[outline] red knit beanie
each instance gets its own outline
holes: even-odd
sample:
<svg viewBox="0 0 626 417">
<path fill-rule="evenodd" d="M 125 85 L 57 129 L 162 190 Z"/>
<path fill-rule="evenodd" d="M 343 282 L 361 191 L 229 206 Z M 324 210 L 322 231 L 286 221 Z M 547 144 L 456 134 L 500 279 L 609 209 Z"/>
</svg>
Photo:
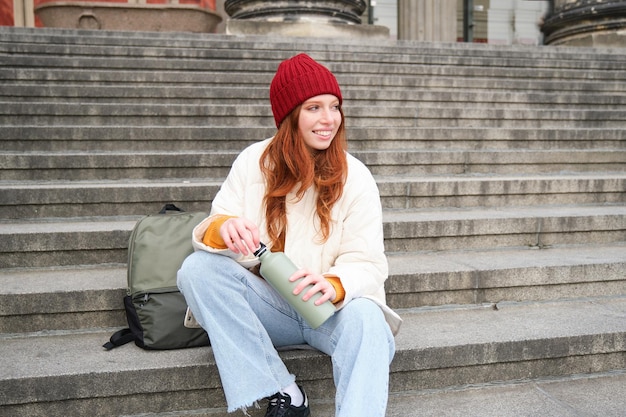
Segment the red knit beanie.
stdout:
<svg viewBox="0 0 626 417">
<path fill-rule="evenodd" d="M 339 86 L 335 77 L 328 69 L 305 54 L 301 53 L 282 62 L 279 66 L 270 86 L 270 101 L 277 128 L 291 111 L 308 99 L 315 96 L 325 94 L 332 94 L 338 98 L 341 105 L 342 97 Z"/>
</svg>

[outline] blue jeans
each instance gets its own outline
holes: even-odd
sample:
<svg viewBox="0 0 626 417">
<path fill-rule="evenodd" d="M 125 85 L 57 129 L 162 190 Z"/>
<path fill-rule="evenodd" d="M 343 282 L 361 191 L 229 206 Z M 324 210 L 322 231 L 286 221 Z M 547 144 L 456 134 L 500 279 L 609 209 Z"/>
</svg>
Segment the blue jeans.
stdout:
<svg viewBox="0 0 626 417">
<path fill-rule="evenodd" d="M 307 344 L 331 356 L 336 394 L 336 417 L 385 417 L 388 393 L 389 367 L 395 352 L 394 339 L 379 307 L 368 299 L 355 299 L 315 330 L 311 329 L 290 305 L 265 281 L 227 257 L 198 250 L 187 258 L 178 273 L 178 285 L 196 319 L 208 333 L 226 397 L 229 412 L 249 407 L 261 399 L 274 394 L 295 381 L 277 353 L 276 347 Z"/>
</svg>

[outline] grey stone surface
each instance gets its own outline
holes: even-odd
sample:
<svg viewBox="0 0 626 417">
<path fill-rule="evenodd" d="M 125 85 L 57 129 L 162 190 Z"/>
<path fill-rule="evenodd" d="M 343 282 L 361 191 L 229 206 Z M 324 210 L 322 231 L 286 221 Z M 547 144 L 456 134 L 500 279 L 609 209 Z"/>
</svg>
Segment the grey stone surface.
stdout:
<svg viewBox="0 0 626 417">
<path fill-rule="evenodd" d="M 568 371 L 554 367 L 535 368 L 532 364 L 539 362 L 550 364 L 564 355 L 585 356 L 595 364 L 591 373 L 625 368 L 626 300 L 622 297 L 541 303 L 500 303 L 497 311 L 489 306 L 400 311 L 406 320 L 397 339 L 397 353 L 391 368 L 392 392 L 438 389 L 458 385 L 494 382 L 493 375 L 483 373 L 482 368 L 498 369 L 498 379 L 507 380 L 566 375 L 573 369 L 583 369 L 570 367 Z M 70 337 L 64 333 L 2 337 L 0 356 L 5 364 L 0 371 L 0 385 L 4 404 L 15 404 L 14 411 L 32 401 L 82 398 L 81 402 L 88 403 L 92 397 L 138 396 L 145 390 L 161 392 L 176 390 L 206 390 L 205 408 L 220 384 L 209 347 L 172 351 L 145 351 L 130 345 L 106 353 L 100 346 L 108 336 L 101 331 L 76 333 Z M 310 390 L 314 398 L 322 399 L 325 390 L 320 391 L 317 378 L 329 380 L 331 376 L 327 356 L 308 350 L 283 352 L 286 363 Z M 449 384 L 446 368 L 454 371 L 456 384 Z M 518 362 L 525 371 L 524 377 L 509 364 Z M 430 380 L 421 382 L 421 376 L 430 375 Z M 57 381 L 54 388 L 49 385 L 53 381 Z M 194 407 L 203 408 L 201 402 Z"/>
<path fill-rule="evenodd" d="M 623 391 L 626 380 L 626 374 L 624 370 L 597 374 L 580 375 L 564 378 L 547 378 L 531 381 L 516 381 L 508 383 L 479 385 L 440 390 L 429 390 L 399 393 L 390 395 L 386 417 L 433 417 L 438 416 L 463 417 L 532 417 L 539 416 L 562 417 L 582 416 L 589 417 L 622 417 L 626 408 Z M 176 416 L 203 417 L 228 417 L 234 415 L 218 410 L 193 410 L 168 413 L 142 414 L 141 417 L 172 417 Z M 330 416 L 334 415 L 334 403 L 327 401 L 321 401 L 313 399 L 311 403 L 311 413 L 312 417 Z M 266 411 L 262 409 L 249 409 L 251 417 L 262 417 Z"/>
<path fill-rule="evenodd" d="M 544 379 L 536 381 L 521 381 L 514 383 L 468 387 L 455 390 L 399 394 L 390 396 L 387 417 L 467 416 L 498 417 L 529 417 L 540 416 L 569 417 L 573 416 L 622 417 L 626 408 L 626 401 L 623 394 L 626 383 L 626 372 L 621 371 L 596 375 L 583 375 L 562 379 Z"/>
<path fill-rule="evenodd" d="M 547 182 L 558 183 L 560 187 L 545 190 L 551 194 L 563 194 L 567 191 L 596 195 L 613 191 L 617 193 L 626 188 L 619 174 L 626 156 L 626 151 L 588 150 L 584 151 L 540 150 L 522 152 L 513 150 L 455 151 L 405 149 L 381 151 L 357 150 L 351 153 L 367 165 L 375 176 L 381 177 L 379 185 L 398 182 L 397 178 L 384 178 L 389 176 L 491 174 L 484 178 L 474 178 L 474 181 L 508 182 L 517 181 L 517 177 L 509 178 L 500 175 L 526 175 L 527 193 L 531 193 Z M 170 178 L 213 178 L 219 181 L 226 177 L 232 162 L 240 150 L 222 151 L 182 150 L 175 153 L 161 150 L 145 151 L 66 151 L 54 153 L 39 151 L 0 154 L 0 162 L 3 166 L 3 181 L 46 180 L 53 177 L 59 180 L 128 180 Z M 591 169 L 608 172 L 605 174 L 589 173 Z M 538 173 L 553 174 L 548 177 L 536 177 Z M 554 175 L 554 172 L 567 172 L 569 175 Z M 504 185 L 495 191 L 503 192 Z"/>
<path fill-rule="evenodd" d="M 100 347 L 125 321 L 122 306 L 128 233 L 138 218 L 173 200 L 188 210 L 206 211 L 233 158 L 244 147 L 275 132 L 267 102 L 267 87 L 279 61 L 304 50 L 331 68 L 344 90 L 350 150 L 375 173 L 385 211 L 386 242 L 391 266 L 387 290 L 389 303 L 406 318 L 392 367 L 390 415 L 611 415 L 624 406 L 615 393 L 624 382 L 626 266 L 625 246 L 626 80 L 624 49 L 582 48 L 545 48 L 465 44 L 447 44 L 316 38 L 0 28 L 0 121 L 0 167 L 0 414 L 31 417 L 65 415 L 224 415 L 224 398 L 209 347 L 175 352 L 148 352 L 131 345 L 106 353 Z M 280 353 L 311 395 L 316 415 L 332 415 L 334 389 L 329 358 L 310 349 Z M 602 400 L 584 401 L 585 391 Z"/>
<path fill-rule="evenodd" d="M 542 301 L 567 298 L 609 296 L 626 293 L 626 247 L 622 244 L 560 247 L 545 249 L 517 249 L 458 252 L 453 254 L 433 252 L 398 254 L 389 254 L 390 277 L 386 284 L 388 303 L 395 308 L 407 308 L 417 306 L 496 304 L 504 300 L 515 301 Z M 111 327 L 125 325 L 126 321 L 123 313 L 121 299 L 125 295 L 126 281 L 125 264 L 105 266 L 75 266 L 60 268 L 0 270 L 0 329 L 2 333 L 22 333 L 53 329 L 75 329 L 94 326 Z"/>
<path fill-rule="evenodd" d="M 492 208 L 470 207 L 465 209 L 451 208 L 446 210 L 430 209 L 386 210 L 383 217 L 386 249 L 390 252 L 404 252 L 430 250 L 450 250 L 519 247 L 545 247 L 570 244 L 599 244 L 624 241 L 626 232 L 626 207 L 622 205 L 573 205 L 569 206 L 547 206 Z M 138 198 L 133 217 L 114 216 L 87 219 L 85 211 L 72 213 L 77 218 L 61 219 L 34 219 L 0 223 L 0 235 L 5 237 L 0 243 L 0 259 L 6 267 L 42 267 L 60 265 L 124 262 L 129 234 L 139 216 L 141 207 L 148 206 Z M 183 200 L 181 190 L 192 191 L 206 189 L 206 183 L 185 184 L 181 181 L 178 186 L 172 184 L 170 198 L 162 196 L 161 203 L 152 203 L 153 212 L 157 212 L 166 201 L 178 201 L 186 210 L 207 211 L 208 203 L 185 204 L 185 201 L 195 201 L 192 194 Z M 148 194 L 148 203 L 155 193 L 150 188 L 137 184 L 130 187 L 139 191 L 134 195 Z M 94 196 L 99 195 L 102 189 L 93 187 Z M 131 205 L 126 205 L 127 212 L 132 213 Z M 87 204 L 81 209 L 88 210 L 91 206 Z M 47 210 L 56 205 L 48 203 Z M 55 216 L 54 212 L 49 212 L 48 216 Z M 38 257 L 33 257 L 32 253 L 38 253 Z M 46 253 L 52 258 L 47 260 Z"/>
</svg>

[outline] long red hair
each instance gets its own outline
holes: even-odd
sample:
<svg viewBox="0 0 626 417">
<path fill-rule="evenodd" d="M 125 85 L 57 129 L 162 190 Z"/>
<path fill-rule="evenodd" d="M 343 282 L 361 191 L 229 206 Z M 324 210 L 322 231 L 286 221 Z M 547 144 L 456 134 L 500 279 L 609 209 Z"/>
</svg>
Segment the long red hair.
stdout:
<svg viewBox="0 0 626 417">
<path fill-rule="evenodd" d="M 340 107 L 342 122 L 334 139 L 326 150 L 312 151 L 299 135 L 298 124 L 301 106 L 297 106 L 280 125 L 276 134 L 262 155 L 260 161 L 260 167 L 266 180 L 266 191 L 263 201 L 265 208 L 267 227 L 272 247 L 283 247 L 285 234 L 287 230 L 286 201 L 287 194 L 295 190 L 298 200 L 303 197 L 307 189 L 313 186 L 317 192 L 316 213 L 320 221 L 321 242 L 325 242 L 329 237 L 331 229 L 331 210 L 343 193 L 343 188 L 348 169 L 346 155 L 347 145 L 344 114 Z"/>
</svg>

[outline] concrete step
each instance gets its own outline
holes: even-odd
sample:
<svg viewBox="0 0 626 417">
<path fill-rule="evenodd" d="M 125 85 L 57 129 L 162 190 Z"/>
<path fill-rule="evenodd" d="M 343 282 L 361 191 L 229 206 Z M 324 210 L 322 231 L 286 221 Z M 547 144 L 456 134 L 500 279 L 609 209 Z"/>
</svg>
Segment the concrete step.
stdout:
<svg viewBox="0 0 626 417">
<path fill-rule="evenodd" d="M 584 174 L 526 175 L 477 175 L 436 176 L 398 177 L 378 177 L 377 181 L 384 207 L 396 209 L 424 209 L 441 210 L 459 208 L 498 207 L 505 211 L 514 206 L 540 206 L 570 204 L 624 203 L 623 187 L 624 173 L 605 174 L 589 173 Z"/>
<path fill-rule="evenodd" d="M 153 180 L 161 178 L 225 178 L 239 150 L 217 151 L 208 149 L 203 151 L 182 151 L 176 152 L 154 151 L 122 152 L 85 151 L 45 152 L 0 152 L 0 170 L 3 181 L 103 180 Z M 375 176 L 469 175 L 473 174 L 512 175 L 523 175 L 604 172 L 607 177 L 610 172 L 622 173 L 626 167 L 626 149 L 562 150 L 540 150 L 534 151 L 512 150 L 478 150 L 472 151 L 450 150 L 408 150 L 354 151 L 353 155 L 365 163 Z"/>
<path fill-rule="evenodd" d="M 443 390 L 431 390 L 394 394 L 390 396 L 387 417 L 434 417 L 444 415 L 451 417 L 463 417 L 469 414 L 484 417 L 555 416 L 594 416 L 621 417 L 626 407 L 626 401 L 621 394 L 626 383 L 626 373 L 622 370 L 597 374 L 581 374 L 563 378 L 543 378 L 531 380 L 525 379 L 506 383 L 473 385 Z M 320 407 L 315 409 L 326 416 L 334 412 L 331 407 L 324 408 Z M 599 399 L 591 402 L 590 398 Z"/>
<path fill-rule="evenodd" d="M 38 180 L 77 180 L 81 181 L 96 180 L 145 180 L 167 178 L 225 178 L 229 171 L 238 151 L 217 151 L 208 149 L 204 151 L 171 152 L 155 151 L 125 152 L 106 152 L 96 151 L 51 153 L 47 152 L 0 152 L 0 164 L 3 181 Z"/>
<path fill-rule="evenodd" d="M 442 308 L 405 310 L 400 312 L 405 321 L 396 341 L 397 352 L 391 367 L 390 391 L 398 395 L 403 392 L 512 380 L 606 372 L 625 368 L 624 342 L 626 335 L 626 298 L 622 296 L 541 303 L 501 303 L 498 307 Z M 211 347 L 169 351 L 144 351 L 131 344 L 108 352 L 100 347 L 111 333 L 106 331 L 79 332 L 1 336 L 0 355 L 6 363 L 0 376 L 1 409 L 3 414 L 17 417 L 44 415 L 82 415 L 103 416 L 217 408 L 225 406 Z M 280 354 L 314 401 L 332 401 L 334 391 L 330 361 L 327 356 L 312 350 L 289 350 Z"/>
<path fill-rule="evenodd" d="M 70 219 L 76 217 L 143 215 L 158 212 L 167 202 L 174 202 L 180 207 L 188 211 L 208 211 L 212 200 L 224 179 L 193 179 L 160 179 L 152 181 L 138 180 L 104 181 L 14 182 L 2 183 L 2 193 L 8 198 L 17 198 L 21 201 L 20 205 L 4 204 L 0 207 L 0 212 L 6 213 L 9 219 L 48 218 L 61 218 Z"/>
<path fill-rule="evenodd" d="M 497 248 L 530 247 L 544 248 L 557 245 L 614 243 L 626 241 L 626 205 L 590 205 L 586 206 L 557 206 L 490 208 L 389 210 L 384 212 L 385 245 L 388 252 L 408 252 Z M 127 245 L 130 231 L 140 216 L 121 217 L 51 219 L 20 219 L 0 223 L 0 264 L 6 268 L 60 266 L 125 262 Z"/>
<path fill-rule="evenodd" d="M 413 209 L 453 207 L 508 207 L 513 206 L 591 204 L 621 204 L 626 198 L 626 173 L 619 171 L 620 164 L 614 165 L 618 170 L 612 173 L 587 173 L 528 175 L 496 175 L 478 172 L 470 174 L 446 175 L 433 175 L 419 172 L 419 168 L 405 168 L 416 172 L 404 172 L 404 176 L 398 175 L 376 177 L 383 207 L 391 209 Z M 142 215 L 159 210 L 166 202 L 175 202 L 188 211 L 201 211 L 210 210 L 210 205 L 222 182 L 224 177 L 214 178 L 174 177 L 166 179 L 144 180 L 140 179 L 108 180 L 54 180 L 52 176 L 48 180 L 22 181 L 0 181 L 3 197 L 6 203 L 0 206 L 0 218 L 9 219 L 89 217 L 94 216 Z M 227 171 L 227 166 L 215 166 L 211 170 Z M 462 171 L 466 166 L 459 161 L 456 170 Z M 454 166 L 446 165 L 444 169 L 454 169 Z M 385 168 L 376 165 L 374 171 Z M 388 169 L 402 170 L 403 166 Z M 104 168 L 114 171 L 116 167 Z M 428 164 L 423 169 L 432 168 Z"/>
<path fill-rule="evenodd" d="M 386 417 L 438 417 L 443 414 L 449 417 L 481 416 L 486 417 L 553 416 L 591 416 L 622 417 L 626 404 L 623 394 L 623 387 L 626 382 L 626 372 L 621 370 L 600 373 L 584 374 L 562 377 L 550 377 L 452 387 L 443 389 L 417 390 L 390 394 Z M 135 414 L 124 417 L 231 417 L 223 407 L 218 409 L 182 410 L 172 412 Z M 312 415 L 332 416 L 334 412 L 334 402 L 329 400 L 310 400 Z M 265 415 L 266 409 L 248 409 L 251 417 L 261 417 Z M 598 401 L 589 401 L 590 396 L 602 399 Z"/>
<path fill-rule="evenodd" d="M 336 76 L 343 90 L 347 91 L 353 88 L 404 88 L 408 89 L 425 88 L 467 88 L 488 90 L 490 92 L 524 91 L 533 92 L 577 92 L 589 94 L 605 93 L 610 94 L 623 93 L 626 88 L 624 82 L 625 76 L 613 74 L 607 80 L 588 79 L 578 80 L 574 83 L 565 80 L 568 74 L 559 77 L 551 72 L 543 78 L 532 78 L 532 72 L 522 77 L 511 77 L 508 69 L 504 69 L 500 74 L 487 74 L 484 68 L 473 72 L 461 68 L 451 72 L 442 67 L 436 66 L 429 70 L 412 69 L 406 74 L 380 76 L 380 73 L 353 75 L 352 70 L 343 74 L 337 71 Z M 92 85 L 110 84 L 121 85 L 177 85 L 183 87 L 206 86 L 246 86 L 267 88 L 273 76 L 277 63 L 267 69 L 247 73 L 234 71 L 208 71 L 206 62 L 200 68 L 184 70 L 177 68 L 169 70 L 158 68 L 150 70 L 142 69 L 108 69 L 105 61 L 100 68 L 34 68 L 27 66 L 12 68 L 0 67 L 0 79 L 4 84 L 13 83 L 60 83 Z"/>
<path fill-rule="evenodd" d="M 426 306 L 496 304 L 502 301 L 545 301 L 568 298 L 626 295 L 626 241 L 610 244 L 564 245 L 542 248 L 527 248 L 441 251 L 437 252 L 397 253 L 389 252 L 390 277 L 386 284 L 387 302 L 394 308 L 410 308 Z"/>
<path fill-rule="evenodd" d="M 267 54 L 268 49 L 275 53 L 282 51 L 300 51 L 305 46 L 307 50 L 338 53 L 348 56 L 351 51 L 355 51 L 351 59 L 358 59 L 364 53 L 382 55 L 381 60 L 392 54 L 406 55 L 412 53 L 440 56 L 455 56 L 500 57 L 500 65 L 509 65 L 517 59 L 522 59 L 525 65 L 578 68 L 581 63 L 587 69 L 602 67 L 608 62 L 626 61 L 620 49 L 573 47 L 562 46 L 546 48 L 536 48 L 519 45 L 495 45 L 468 43 L 443 43 L 403 41 L 399 42 L 378 40 L 374 42 L 364 42 L 353 39 L 335 39 L 329 44 L 326 38 L 289 38 L 265 36 L 256 36 L 252 38 L 213 34 L 141 32 L 107 31 L 90 31 L 69 29 L 38 28 L 34 30 L 30 28 L 3 27 L 3 40 L 8 43 L 27 44 L 31 45 L 44 44 L 70 45 L 74 47 L 83 45 L 88 46 L 138 47 L 145 51 L 151 48 L 188 49 L 207 49 L 207 44 L 211 44 L 211 49 L 229 51 L 241 49 L 246 50 L 257 50 Z M 505 58 L 514 58 L 510 62 Z"/>
<path fill-rule="evenodd" d="M 91 103 L 144 104 L 149 100 L 161 104 L 235 104 L 239 105 L 256 104 L 267 104 L 269 99 L 267 87 L 253 86 L 183 86 L 156 84 L 148 85 L 69 85 L 65 82 L 41 84 L 24 82 L 14 82 L 0 85 L 0 96 L 4 102 Z M 613 93 L 573 92 L 563 91 L 557 95 L 552 92 L 532 91 L 490 91 L 462 85 L 448 86 L 426 86 L 409 90 L 392 87 L 381 88 L 374 91 L 370 88 L 352 87 L 342 92 L 346 107 L 378 103 L 393 106 L 400 106 L 406 103 L 428 103 L 429 108 L 450 103 L 461 103 L 474 107 L 492 107 L 496 103 L 506 109 L 520 108 L 571 109 L 590 107 L 596 110 L 605 108 L 609 109 L 626 104 L 626 96 L 619 92 Z"/>
<path fill-rule="evenodd" d="M 81 126 L 86 125 L 109 126 L 152 126 L 156 125 L 175 126 L 255 126 L 271 127 L 275 125 L 269 105 L 166 105 L 145 103 L 141 105 L 103 104 L 14 103 L 0 102 L 0 122 L 4 125 L 28 125 L 34 121 L 36 125 L 50 125 Z M 345 113 L 351 127 L 382 127 L 391 125 L 397 127 L 433 127 L 447 125 L 451 127 L 471 126 L 532 128 L 568 126 L 569 128 L 584 127 L 620 128 L 626 126 L 626 110 L 617 109 L 609 110 L 583 109 L 579 110 L 491 109 L 476 109 L 459 106 L 432 108 L 419 104 L 412 106 L 406 104 L 400 107 L 345 107 Z"/>
<path fill-rule="evenodd" d="M 598 173 L 623 172 L 626 167 L 626 150 L 616 149 L 573 150 L 569 149 L 534 150 L 472 150 L 466 151 L 444 150 L 406 150 L 389 150 L 353 151 L 353 155 L 365 163 L 375 176 L 419 176 L 430 175 L 466 175 L 477 174 L 533 176 L 539 174 L 576 173 Z"/>
<path fill-rule="evenodd" d="M 626 240 L 626 205 L 614 206 L 552 206 L 450 209 L 401 210 L 384 212 L 385 247 L 388 252 L 406 252 L 483 249 L 489 248 L 534 247 L 539 248 L 556 245 L 619 242 Z"/>
<path fill-rule="evenodd" d="M 275 135 L 276 127 L 226 127 L 153 125 L 149 126 L 39 126 L 31 122 L 25 125 L 4 125 L 0 132 L 3 150 L 20 152 L 41 151 L 67 151 L 71 150 L 92 151 L 128 150 L 143 151 L 147 149 L 172 151 L 201 150 L 240 150 L 251 143 Z M 457 150 L 498 149 L 534 150 L 561 149 L 626 149 L 626 128 L 570 128 L 563 126 L 553 128 L 473 127 L 377 127 L 350 127 L 349 146 L 351 150 L 408 150 L 412 149 L 431 150 L 451 149 Z"/>
<path fill-rule="evenodd" d="M 626 294 L 626 245 L 622 242 L 602 245 L 575 245 L 536 249 L 522 249 L 431 252 L 419 253 L 389 253 L 390 276 L 386 284 L 388 304 L 397 309 L 429 306 L 498 304 L 503 301 L 544 301 L 569 298 L 611 296 Z M 127 292 L 126 264 L 41 268 L 0 269 L 0 333 L 20 333 L 53 330 L 75 330 L 87 328 L 125 326 L 126 320 L 123 310 L 122 299 Z"/>
<path fill-rule="evenodd" d="M 420 64 L 453 66 L 458 65 L 469 65 L 491 67 L 524 67 L 540 70 L 545 68 L 556 69 L 567 68 L 593 70 L 609 68 L 619 70 L 624 68 L 618 64 L 626 60 L 618 51 L 600 49 L 593 54 L 591 60 L 589 50 L 581 50 L 578 55 L 573 55 L 573 49 L 549 49 L 511 47 L 507 48 L 480 48 L 479 52 L 472 54 L 466 52 L 476 51 L 479 47 L 460 44 L 452 44 L 442 47 L 422 42 L 418 50 L 415 43 L 407 42 L 379 41 L 364 46 L 362 42 L 351 42 L 343 40 L 335 40 L 333 47 L 312 39 L 282 39 L 260 36 L 248 42 L 225 36 L 208 35 L 179 42 L 172 38 L 165 40 L 160 39 L 151 44 L 131 33 L 133 39 L 120 42 L 117 37 L 107 42 L 105 37 L 88 39 L 80 42 L 53 36 L 42 37 L 40 42 L 30 42 L 22 36 L 9 36 L 5 39 L 0 50 L 6 54 L 20 55 L 35 54 L 49 56 L 56 56 L 72 53 L 78 56 L 115 56 L 126 57 L 139 56 L 145 58 L 153 57 L 179 59 L 199 58 L 209 60 L 228 59 L 232 61 L 243 58 L 254 60 L 271 59 L 281 60 L 303 50 L 318 55 L 328 56 L 329 60 L 373 63 L 382 62 L 393 65 Z M 346 45 L 351 49 L 350 54 L 345 50 Z M 508 55 L 503 56 L 502 50 L 508 51 Z"/>
<path fill-rule="evenodd" d="M 269 42 L 264 46 L 275 49 L 269 55 L 267 51 L 253 48 L 237 49 L 215 49 L 208 47 L 213 43 L 209 40 L 202 49 L 187 48 L 113 47 L 109 48 L 74 45 L 70 48 L 53 44 L 23 44 L 2 43 L 0 51 L 11 58 L 9 65 L 38 68 L 66 66 L 89 68 L 102 68 L 105 58 L 110 64 L 110 68 L 143 68 L 138 65 L 139 59 L 146 64 L 145 69 L 161 68 L 166 69 L 176 68 L 172 63 L 179 62 L 178 68 L 187 69 L 200 69 L 203 62 L 210 61 L 214 70 L 246 70 L 242 62 L 245 58 L 260 65 L 273 65 L 299 52 L 305 50 L 317 59 L 328 63 L 337 73 L 358 72 L 365 68 L 365 72 L 396 73 L 404 73 L 407 67 L 423 67 L 426 72 L 429 67 L 442 66 L 450 68 L 451 74 L 462 67 L 469 74 L 478 74 L 481 69 L 490 74 L 499 74 L 504 67 L 509 73 L 524 76 L 551 77 L 557 74 L 559 78 L 567 74 L 573 74 L 574 78 L 591 79 L 590 70 L 596 71 L 601 79 L 616 80 L 623 76 L 623 66 L 618 65 L 626 60 L 625 55 L 617 56 L 613 60 L 586 62 L 578 59 L 579 66 L 556 65 L 542 57 L 537 57 L 535 64 L 523 58 L 495 56 L 491 57 L 470 56 L 457 49 L 458 54 L 432 55 L 425 51 L 421 54 L 414 49 L 410 52 L 404 50 L 388 51 L 384 54 L 360 50 L 357 57 L 346 51 L 329 51 L 305 49 L 306 39 L 298 44 L 297 40 L 285 48 L 267 38 Z M 75 57 L 73 63 L 67 60 L 68 54 Z"/>
<path fill-rule="evenodd" d="M 0 292 L 0 334 L 39 332 L 54 330 L 73 330 L 127 326 L 127 322 L 122 300 L 126 293 L 127 283 L 126 268 L 125 264 L 81 265 L 41 269 L 34 268 L 0 269 L 0 278 L 3 288 Z"/>
<path fill-rule="evenodd" d="M 389 65 L 426 64 L 431 65 L 462 66 L 523 67 L 541 69 L 623 70 L 619 62 L 626 62 L 626 57 L 620 56 L 619 51 L 598 49 L 593 55 L 584 49 L 577 55 L 556 50 L 523 48 L 512 46 L 496 48 L 475 47 L 461 44 L 441 46 L 426 42 L 420 43 L 419 50 L 413 42 L 378 41 L 367 45 L 361 42 L 348 42 L 338 39 L 334 45 L 323 44 L 313 39 L 290 39 L 288 43 L 283 39 L 262 36 L 256 37 L 254 42 L 219 35 L 203 36 L 179 42 L 171 38 L 151 42 L 133 35 L 133 39 L 123 42 L 118 39 L 108 41 L 96 40 L 93 36 L 85 41 L 72 41 L 71 47 L 59 37 L 47 36 L 39 42 L 27 40 L 24 35 L 18 37 L 7 34 L 0 45 L 0 52 L 16 56 L 62 56 L 73 54 L 82 57 L 132 57 L 174 59 L 205 59 L 215 61 L 234 61 L 244 58 L 255 61 L 276 59 L 281 60 L 305 49 L 313 54 L 326 56 L 330 62 L 381 63 Z M 272 54 L 268 56 L 267 49 L 274 49 Z M 350 52 L 346 51 L 345 46 L 350 46 Z M 613 56 L 606 56 L 612 52 L 616 52 Z M 470 50 L 477 53 L 468 54 Z"/>
<path fill-rule="evenodd" d="M 100 218 L 43 219 L 39 221 L 27 220 L 0 223 L 1 246 L 0 265 L 4 268 L 62 266 L 119 263 L 126 262 L 128 241 L 132 229 L 140 217 Z M 159 208 L 152 212 L 158 212 Z"/>
</svg>

